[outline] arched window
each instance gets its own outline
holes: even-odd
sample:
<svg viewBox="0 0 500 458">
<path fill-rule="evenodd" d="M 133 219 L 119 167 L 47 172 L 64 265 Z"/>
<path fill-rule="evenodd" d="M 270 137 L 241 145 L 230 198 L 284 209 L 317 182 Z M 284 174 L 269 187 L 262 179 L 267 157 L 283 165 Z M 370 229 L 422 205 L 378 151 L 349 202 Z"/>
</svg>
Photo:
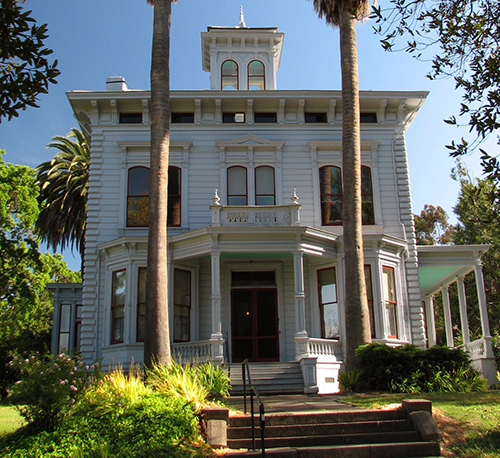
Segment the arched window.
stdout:
<svg viewBox="0 0 500 458">
<path fill-rule="evenodd" d="M 221 89 L 231 89 L 238 90 L 238 66 L 235 62 L 231 60 L 227 60 L 222 64 L 221 85 Z"/>
<path fill-rule="evenodd" d="M 129 169 L 128 176 L 127 211 L 127 227 L 148 227 L 149 202 L 149 168 L 140 166 Z M 168 215 L 167 226 L 181 226 L 181 169 L 174 166 L 169 166 L 168 177 Z"/>
<path fill-rule="evenodd" d="M 237 166 L 232 167 L 228 168 L 228 205 L 247 205 L 248 200 L 247 197 L 247 171 L 245 167 Z"/>
<path fill-rule="evenodd" d="M 275 205 L 275 187 L 274 168 L 269 166 L 260 166 L 255 169 L 255 205 Z"/>
<path fill-rule="evenodd" d="M 149 196 L 149 168 L 145 167 L 134 167 L 129 169 L 128 174 L 127 210 L 127 227 L 148 227 Z"/>
<path fill-rule="evenodd" d="M 253 90 L 265 90 L 265 68 L 263 63 L 257 60 L 249 62 L 248 69 L 248 89 Z"/>
<path fill-rule="evenodd" d="M 371 171 L 370 167 L 365 166 L 361 166 L 361 183 L 362 205 L 362 224 L 375 224 L 374 218 L 373 197 Z"/>
<path fill-rule="evenodd" d="M 342 204 L 343 200 L 342 179 L 341 168 L 334 166 L 326 166 L 320 168 L 320 188 L 322 215 L 322 225 L 342 225 Z M 361 166 L 361 184 L 362 206 L 362 224 L 366 225 L 375 224 L 374 215 L 371 171 L 370 167 L 365 166 Z"/>
<path fill-rule="evenodd" d="M 339 167 L 331 166 L 320 167 L 320 191 L 321 195 L 322 223 L 324 225 L 338 225 L 342 224 L 342 203 L 343 199 L 341 170 Z"/>
</svg>

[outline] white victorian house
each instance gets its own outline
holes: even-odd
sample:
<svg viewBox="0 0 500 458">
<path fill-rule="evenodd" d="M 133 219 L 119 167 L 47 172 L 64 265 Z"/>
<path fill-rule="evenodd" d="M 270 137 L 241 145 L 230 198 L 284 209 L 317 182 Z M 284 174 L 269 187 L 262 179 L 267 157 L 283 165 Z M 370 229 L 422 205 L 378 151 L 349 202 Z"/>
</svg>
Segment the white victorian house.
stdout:
<svg viewBox="0 0 500 458">
<path fill-rule="evenodd" d="M 279 68 L 284 35 L 275 28 L 246 28 L 242 20 L 239 27 L 210 27 L 202 33 L 203 69 L 210 74 L 210 90 L 171 91 L 171 138 L 169 174 L 168 245 L 170 331 L 173 353 L 180 360 L 284 362 L 301 363 L 305 392 L 336 392 L 346 338 L 344 323 L 345 282 L 342 214 L 341 91 L 277 89 L 276 74 Z M 149 186 L 150 120 L 150 91 L 129 89 L 121 76 L 108 78 L 105 91 L 75 91 L 67 93 L 77 121 L 92 143 L 85 258 L 84 285 L 56 285 L 53 348 L 79 349 L 87 361 L 103 358 L 103 365 L 143 361 L 143 340 L 149 329 L 144 319 Z M 487 246 L 416 247 L 405 134 L 428 94 L 424 92 L 360 91 L 361 119 L 363 222 L 365 269 L 373 340 L 394 345 L 410 343 L 423 347 L 436 344 L 432 295 L 447 288 L 473 269 L 476 274 L 484 337 L 478 342 L 464 342 L 488 377 L 494 368 L 480 259 Z M 460 295 L 464 336 L 468 336 L 464 288 Z M 449 345 L 454 345 L 449 304 L 445 301 Z"/>
</svg>

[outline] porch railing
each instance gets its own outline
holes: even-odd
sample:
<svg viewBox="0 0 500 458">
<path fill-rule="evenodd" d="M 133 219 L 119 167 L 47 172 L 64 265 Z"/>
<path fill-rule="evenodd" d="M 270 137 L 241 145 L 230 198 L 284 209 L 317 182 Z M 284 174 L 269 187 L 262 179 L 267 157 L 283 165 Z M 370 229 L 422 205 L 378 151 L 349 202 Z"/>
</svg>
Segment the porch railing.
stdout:
<svg viewBox="0 0 500 458">
<path fill-rule="evenodd" d="M 479 339 L 474 341 L 467 344 L 464 344 L 460 346 L 466 353 L 468 353 L 472 361 L 480 358 L 486 356 L 487 354 L 486 342 L 484 338 Z"/>
<path fill-rule="evenodd" d="M 307 351 L 310 356 L 327 357 L 334 357 L 337 359 L 343 359 L 343 342 L 327 339 L 309 338 L 307 345 Z"/>
<path fill-rule="evenodd" d="M 175 343 L 171 345 L 172 357 L 178 364 L 192 363 L 203 363 L 212 360 L 212 342 L 208 341 L 200 341 L 180 343 Z"/>
</svg>

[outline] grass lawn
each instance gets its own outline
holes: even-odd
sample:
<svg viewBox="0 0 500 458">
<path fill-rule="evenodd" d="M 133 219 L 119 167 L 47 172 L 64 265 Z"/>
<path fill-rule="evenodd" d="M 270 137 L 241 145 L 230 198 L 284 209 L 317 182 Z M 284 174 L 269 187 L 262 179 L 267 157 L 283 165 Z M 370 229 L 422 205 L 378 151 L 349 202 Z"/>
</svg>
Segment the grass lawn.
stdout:
<svg viewBox="0 0 500 458">
<path fill-rule="evenodd" d="M 379 408 L 389 404 L 400 403 L 402 399 L 427 399 L 432 401 L 434 417 L 442 433 L 442 456 L 447 457 L 476 458 L 500 458 L 500 390 L 481 393 L 442 393 L 413 395 L 395 394 L 367 395 L 360 394 L 348 396 L 345 400 L 353 404 L 373 408 Z"/>
<path fill-rule="evenodd" d="M 23 425 L 24 425 L 24 419 L 20 416 L 18 412 L 14 407 L 8 406 L 0 406 L 0 437 L 6 434 L 14 431 Z"/>
</svg>

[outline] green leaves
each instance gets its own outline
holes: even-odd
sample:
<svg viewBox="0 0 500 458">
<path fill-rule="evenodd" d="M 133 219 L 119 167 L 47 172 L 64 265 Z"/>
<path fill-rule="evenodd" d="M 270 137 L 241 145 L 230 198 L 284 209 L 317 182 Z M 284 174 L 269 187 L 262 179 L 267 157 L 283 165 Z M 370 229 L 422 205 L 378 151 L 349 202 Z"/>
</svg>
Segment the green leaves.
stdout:
<svg viewBox="0 0 500 458">
<path fill-rule="evenodd" d="M 44 46 L 44 40 L 48 37 L 46 24 L 37 27 L 35 20 L 30 16 L 31 11 L 23 11 L 17 0 L 2 0 L 0 12 L 0 122 L 2 117 L 10 118 L 19 116 L 19 110 L 25 110 L 27 106 L 37 107 L 37 95 L 48 92 L 49 83 L 56 84 L 56 79 L 60 72 L 57 68 L 57 60 L 51 63 L 46 59 L 54 51 Z"/>
</svg>

